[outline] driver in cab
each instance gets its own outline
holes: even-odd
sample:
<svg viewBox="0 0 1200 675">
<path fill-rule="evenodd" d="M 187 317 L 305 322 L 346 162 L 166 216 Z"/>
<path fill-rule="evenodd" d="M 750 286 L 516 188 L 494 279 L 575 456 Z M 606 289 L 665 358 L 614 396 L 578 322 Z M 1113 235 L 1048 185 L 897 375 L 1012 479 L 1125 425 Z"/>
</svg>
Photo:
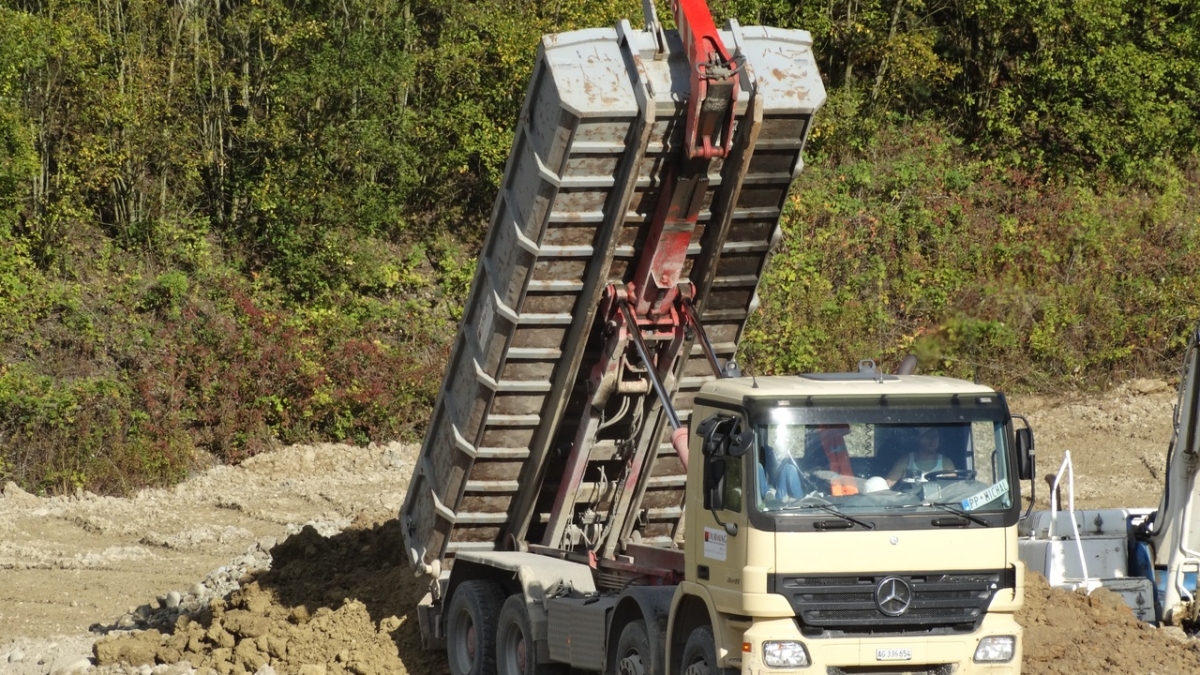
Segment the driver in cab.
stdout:
<svg viewBox="0 0 1200 675">
<path fill-rule="evenodd" d="M 927 427 L 920 432 L 917 449 L 900 457 L 886 476 L 886 481 L 890 487 L 903 479 L 910 482 L 923 482 L 925 475 L 931 472 L 955 472 L 956 467 L 952 460 L 939 452 L 940 434 L 936 427 Z"/>
</svg>

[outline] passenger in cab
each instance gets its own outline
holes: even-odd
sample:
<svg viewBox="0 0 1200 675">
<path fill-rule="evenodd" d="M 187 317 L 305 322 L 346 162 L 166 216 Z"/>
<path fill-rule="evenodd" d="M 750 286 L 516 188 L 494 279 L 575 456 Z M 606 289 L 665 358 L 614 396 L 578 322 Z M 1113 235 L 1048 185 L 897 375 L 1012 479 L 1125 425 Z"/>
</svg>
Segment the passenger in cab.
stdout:
<svg viewBox="0 0 1200 675">
<path fill-rule="evenodd" d="M 761 500 L 772 498 L 783 501 L 798 499 L 803 496 L 802 482 L 799 468 L 794 458 L 786 450 L 773 448 L 764 444 L 758 466 L 758 475 L 759 495 Z"/>
</svg>

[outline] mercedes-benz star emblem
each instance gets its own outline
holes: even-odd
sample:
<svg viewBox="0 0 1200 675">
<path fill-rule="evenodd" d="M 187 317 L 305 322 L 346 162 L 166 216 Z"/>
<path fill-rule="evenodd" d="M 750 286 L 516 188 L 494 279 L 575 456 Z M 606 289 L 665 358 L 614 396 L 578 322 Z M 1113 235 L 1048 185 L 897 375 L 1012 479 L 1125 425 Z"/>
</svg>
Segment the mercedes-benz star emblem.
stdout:
<svg viewBox="0 0 1200 675">
<path fill-rule="evenodd" d="M 880 611 L 887 616 L 896 617 L 905 613 L 909 608 L 913 599 L 913 591 L 909 582 L 899 577 L 889 576 L 880 581 L 875 590 L 875 602 Z"/>
</svg>

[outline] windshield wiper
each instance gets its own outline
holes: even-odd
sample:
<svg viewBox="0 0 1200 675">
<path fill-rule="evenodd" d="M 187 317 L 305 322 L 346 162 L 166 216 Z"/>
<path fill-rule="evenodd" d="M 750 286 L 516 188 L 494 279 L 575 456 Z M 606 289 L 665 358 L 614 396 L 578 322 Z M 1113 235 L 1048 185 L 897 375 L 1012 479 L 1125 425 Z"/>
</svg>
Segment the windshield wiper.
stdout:
<svg viewBox="0 0 1200 675">
<path fill-rule="evenodd" d="M 800 510 L 819 509 L 843 519 L 851 523 L 859 525 L 869 530 L 876 529 L 874 524 L 848 515 L 842 512 L 834 506 L 830 504 L 816 502 L 814 503 L 800 504 L 784 508 L 783 511 L 793 511 Z"/>
<path fill-rule="evenodd" d="M 985 527 L 991 527 L 991 524 L 981 518 L 970 513 L 955 506 L 956 502 L 922 502 L 920 503 L 914 503 L 890 505 L 883 507 L 886 510 L 921 507 L 934 507 L 954 514 Z"/>
<path fill-rule="evenodd" d="M 960 516 L 985 527 L 992 526 L 987 521 L 964 510 L 956 506 L 957 502 L 926 502 L 921 505 L 931 506 Z"/>
</svg>

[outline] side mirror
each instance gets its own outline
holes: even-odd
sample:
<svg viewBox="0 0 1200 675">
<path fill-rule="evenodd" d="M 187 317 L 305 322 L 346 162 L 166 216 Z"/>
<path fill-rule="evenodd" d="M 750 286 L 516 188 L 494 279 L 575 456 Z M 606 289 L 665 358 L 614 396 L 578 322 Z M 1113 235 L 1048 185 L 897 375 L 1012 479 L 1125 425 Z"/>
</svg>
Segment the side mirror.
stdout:
<svg viewBox="0 0 1200 675">
<path fill-rule="evenodd" d="M 703 440 L 704 469 L 703 473 L 704 497 L 704 507 L 715 512 L 725 508 L 725 478 L 729 461 L 739 461 L 754 445 L 754 434 L 752 430 L 743 430 L 741 420 L 735 416 L 716 414 L 699 423 L 698 431 Z"/>
<path fill-rule="evenodd" d="M 706 462 L 704 480 L 705 489 L 704 496 L 705 508 L 711 510 L 719 510 L 724 508 L 724 482 L 726 470 L 726 459 L 722 457 L 709 457 Z"/>
<path fill-rule="evenodd" d="M 1028 422 L 1024 417 L 1014 416 L 1024 422 L 1026 426 L 1015 431 L 1016 453 L 1019 480 L 1032 480 L 1035 472 L 1035 459 L 1036 455 L 1034 439 L 1031 427 L 1028 426 Z"/>
<path fill-rule="evenodd" d="M 730 442 L 729 433 L 736 418 L 718 414 L 709 417 L 700 423 L 698 431 L 703 441 L 702 447 L 703 461 L 703 494 L 704 508 L 714 511 L 723 508 L 723 485 L 726 469 L 726 459 Z"/>
</svg>

